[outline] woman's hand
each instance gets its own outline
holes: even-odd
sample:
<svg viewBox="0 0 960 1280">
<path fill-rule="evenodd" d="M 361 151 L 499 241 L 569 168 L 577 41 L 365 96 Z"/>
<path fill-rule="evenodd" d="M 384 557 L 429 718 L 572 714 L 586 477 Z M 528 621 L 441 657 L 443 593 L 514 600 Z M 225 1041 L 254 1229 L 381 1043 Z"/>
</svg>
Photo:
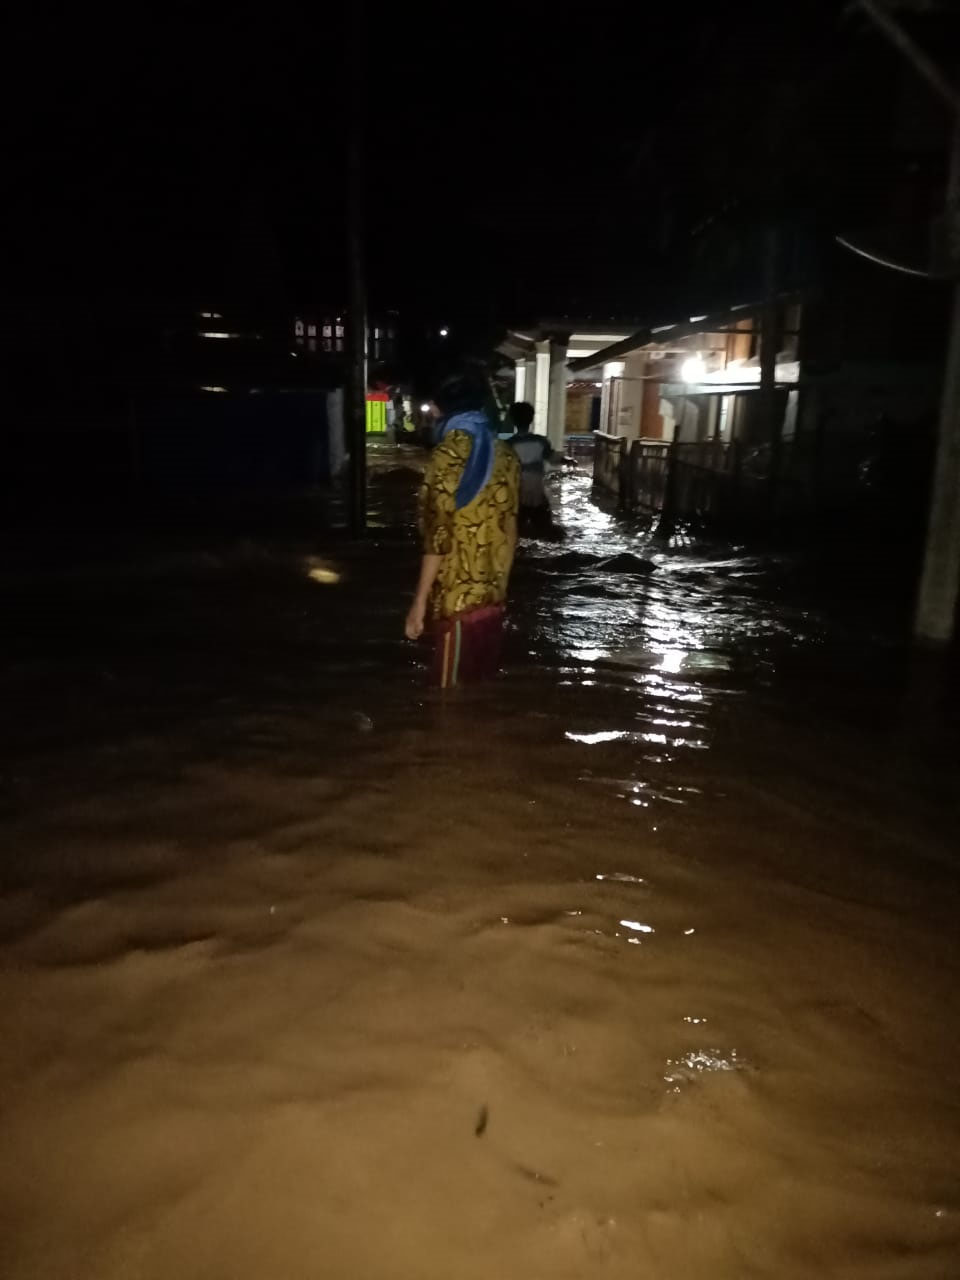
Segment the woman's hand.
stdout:
<svg viewBox="0 0 960 1280">
<path fill-rule="evenodd" d="M 424 632 L 426 607 L 425 602 L 418 597 L 414 601 L 407 615 L 405 625 L 405 634 L 408 639 L 413 640 L 419 639 Z"/>
<path fill-rule="evenodd" d="M 421 637 L 425 628 L 425 620 L 428 602 L 442 563 L 443 556 L 435 553 L 425 553 L 422 558 L 419 578 L 413 602 L 407 615 L 405 626 L 405 633 L 408 639 L 415 640 Z"/>
</svg>

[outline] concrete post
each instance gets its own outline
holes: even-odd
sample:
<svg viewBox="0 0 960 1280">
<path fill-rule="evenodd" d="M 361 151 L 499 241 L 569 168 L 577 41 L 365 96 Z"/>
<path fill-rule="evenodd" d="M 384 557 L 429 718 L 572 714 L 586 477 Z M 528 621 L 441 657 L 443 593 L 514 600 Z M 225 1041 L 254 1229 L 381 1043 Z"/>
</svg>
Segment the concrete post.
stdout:
<svg viewBox="0 0 960 1280">
<path fill-rule="evenodd" d="M 619 435 L 619 424 L 614 408 L 618 399 L 614 392 L 614 382 L 623 375 L 625 366 L 623 361 L 612 361 L 604 364 L 602 375 L 603 380 L 601 400 L 601 407 L 600 430 L 613 435 Z"/>
<path fill-rule="evenodd" d="M 535 387 L 533 400 L 535 412 L 533 427 L 534 432 L 546 435 L 548 430 L 550 367 L 551 363 L 550 352 L 550 340 L 544 340 L 536 344 Z"/>
<path fill-rule="evenodd" d="M 607 433 L 611 433 L 611 428 L 609 423 L 610 401 L 610 380 L 604 373 L 601 392 L 600 423 L 599 428 L 601 432 Z"/>
<path fill-rule="evenodd" d="M 515 378 L 514 401 L 521 402 L 525 400 L 527 373 L 527 360 L 517 360 L 515 367 Z"/>
<path fill-rule="evenodd" d="M 565 342 L 554 342 L 551 347 L 551 358 L 547 434 L 553 449 L 558 452 L 562 452 L 564 448 L 565 434 L 567 379 L 566 361 L 567 347 Z"/>
</svg>

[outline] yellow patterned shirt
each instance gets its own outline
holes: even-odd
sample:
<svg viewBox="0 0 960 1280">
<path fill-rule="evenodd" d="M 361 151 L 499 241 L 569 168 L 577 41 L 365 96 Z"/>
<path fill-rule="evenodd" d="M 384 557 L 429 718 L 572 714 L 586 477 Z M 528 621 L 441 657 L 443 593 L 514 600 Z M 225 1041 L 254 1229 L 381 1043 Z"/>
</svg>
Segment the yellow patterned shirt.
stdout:
<svg viewBox="0 0 960 1280">
<path fill-rule="evenodd" d="M 449 618 L 461 612 L 504 602 L 512 559 L 519 494 L 520 467 L 514 452 L 497 439 L 490 481 L 471 502 L 457 511 L 454 497 L 473 444 L 468 433 L 452 429 L 431 453 L 420 495 L 420 517 L 424 553 L 444 556 L 430 598 L 430 612 L 432 619 Z"/>
</svg>

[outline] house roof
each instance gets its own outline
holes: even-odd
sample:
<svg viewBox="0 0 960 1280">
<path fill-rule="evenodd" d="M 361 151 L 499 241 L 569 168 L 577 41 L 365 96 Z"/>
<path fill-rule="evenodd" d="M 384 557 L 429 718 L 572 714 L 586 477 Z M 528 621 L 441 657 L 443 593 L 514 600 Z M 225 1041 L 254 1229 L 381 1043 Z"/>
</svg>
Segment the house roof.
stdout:
<svg viewBox="0 0 960 1280">
<path fill-rule="evenodd" d="M 568 366 L 571 371 L 587 370 L 622 357 L 651 344 L 660 344 L 702 332 L 710 332 L 721 326 L 725 327 L 757 311 L 759 304 L 746 304 L 706 316 L 692 317 L 685 321 L 680 321 L 642 328 L 626 338 L 602 349 L 589 356 L 568 360 Z"/>
<path fill-rule="evenodd" d="M 496 349 L 514 361 L 535 355 L 537 342 L 555 341 L 578 345 L 584 349 L 581 354 L 585 357 L 597 350 L 622 340 L 630 333 L 633 326 L 611 321 L 578 323 L 571 319 L 561 320 L 545 320 L 526 330 L 510 329 Z M 571 357 L 578 355 L 574 350 Z"/>
<path fill-rule="evenodd" d="M 635 351 L 650 345 L 658 346 L 696 334 L 722 331 L 738 321 L 758 314 L 764 303 L 755 301 L 728 307 L 705 315 L 692 317 L 686 320 L 652 325 L 638 330 L 630 336 L 601 349 L 586 357 L 568 359 L 568 368 L 573 372 L 596 368 L 609 361 L 617 360 Z M 791 294 L 781 296 L 780 301 L 795 301 L 799 295 Z"/>
</svg>

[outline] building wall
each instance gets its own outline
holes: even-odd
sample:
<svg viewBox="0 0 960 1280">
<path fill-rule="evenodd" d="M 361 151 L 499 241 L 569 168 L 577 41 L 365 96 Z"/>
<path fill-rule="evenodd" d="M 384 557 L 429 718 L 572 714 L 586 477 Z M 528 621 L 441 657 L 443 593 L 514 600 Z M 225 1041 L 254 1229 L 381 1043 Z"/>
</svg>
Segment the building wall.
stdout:
<svg viewBox="0 0 960 1280">
<path fill-rule="evenodd" d="M 625 359 L 623 376 L 619 381 L 618 415 L 615 429 L 616 433 L 631 439 L 639 438 L 642 433 L 642 421 L 644 390 L 644 378 L 647 368 L 647 357 L 645 352 L 635 352 Z"/>
<path fill-rule="evenodd" d="M 591 429 L 592 409 L 595 396 L 585 392 L 568 393 L 566 408 L 566 415 L 565 428 L 568 433 L 575 434 L 584 434 L 589 433 Z"/>
<path fill-rule="evenodd" d="M 662 438 L 667 442 L 672 442 L 677 436 L 678 419 L 676 403 L 669 398 L 660 395 L 661 384 L 657 383 L 660 415 L 662 424 Z"/>
<path fill-rule="evenodd" d="M 664 439 L 664 420 L 660 409 L 661 393 L 661 383 L 653 379 L 648 379 L 643 384 L 641 421 L 640 425 L 642 438 L 654 440 Z"/>
<path fill-rule="evenodd" d="M 640 379 L 625 377 L 617 380 L 615 403 L 616 409 L 616 420 L 614 424 L 614 433 L 630 439 L 638 438 L 641 433 L 640 428 L 642 412 L 643 390 L 644 383 Z"/>
<path fill-rule="evenodd" d="M 690 395 L 669 395 L 661 398 L 660 407 L 664 423 L 664 438 L 685 444 L 704 442 L 714 438 L 718 425 L 722 395 L 718 393 Z"/>
</svg>

